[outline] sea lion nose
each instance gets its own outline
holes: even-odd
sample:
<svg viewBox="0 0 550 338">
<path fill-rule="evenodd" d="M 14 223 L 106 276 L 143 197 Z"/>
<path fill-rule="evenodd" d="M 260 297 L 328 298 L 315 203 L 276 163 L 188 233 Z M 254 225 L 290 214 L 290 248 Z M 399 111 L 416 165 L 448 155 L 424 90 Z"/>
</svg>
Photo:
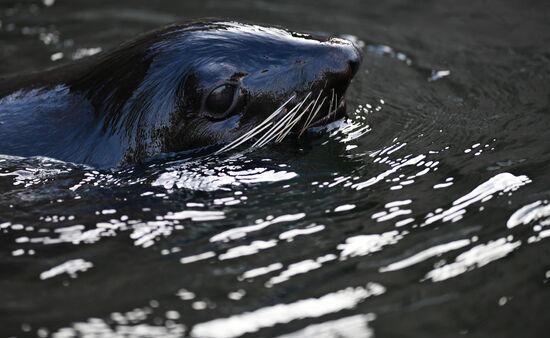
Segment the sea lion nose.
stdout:
<svg viewBox="0 0 550 338">
<path fill-rule="evenodd" d="M 339 38 L 333 38 L 328 41 L 330 50 L 327 54 L 327 64 L 330 64 L 325 73 L 325 78 L 327 82 L 327 88 L 334 88 L 338 94 L 343 94 L 353 78 L 358 71 L 363 59 L 363 55 L 360 49 L 351 42 L 351 41 Z"/>
<path fill-rule="evenodd" d="M 346 63 L 347 73 L 351 79 L 357 72 L 362 62 L 363 58 L 363 54 L 361 50 L 351 41 L 345 39 L 339 38 L 332 38 L 331 41 L 337 48 L 340 60 L 344 63 Z"/>
</svg>

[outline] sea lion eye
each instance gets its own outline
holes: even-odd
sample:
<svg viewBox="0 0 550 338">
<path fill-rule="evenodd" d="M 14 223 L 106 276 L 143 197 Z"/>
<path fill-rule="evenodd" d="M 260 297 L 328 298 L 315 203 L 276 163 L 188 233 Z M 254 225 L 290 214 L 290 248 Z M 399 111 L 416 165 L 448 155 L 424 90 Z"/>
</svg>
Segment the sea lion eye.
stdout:
<svg viewBox="0 0 550 338">
<path fill-rule="evenodd" d="M 234 109 L 238 101 L 240 90 L 238 85 L 233 83 L 226 83 L 216 87 L 209 92 L 203 103 L 203 113 L 208 117 L 214 119 L 222 119 L 227 117 Z"/>
</svg>

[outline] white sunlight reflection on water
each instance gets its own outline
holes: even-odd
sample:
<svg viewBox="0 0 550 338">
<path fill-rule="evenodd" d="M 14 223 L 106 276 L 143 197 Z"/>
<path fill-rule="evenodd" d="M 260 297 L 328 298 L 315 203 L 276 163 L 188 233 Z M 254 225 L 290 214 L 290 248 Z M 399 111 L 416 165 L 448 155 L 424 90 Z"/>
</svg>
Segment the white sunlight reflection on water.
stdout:
<svg viewBox="0 0 550 338">
<path fill-rule="evenodd" d="M 304 218 L 307 215 L 304 213 L 294 214 L 284 215 L 273 218 L 273 216 L 268 216 L 265 221 L 260 219 L 256 220 L 256 224 L 243 227 L 234 228 L 223 232 L 216 235 L 210 238 L 210 242 L 225 241 L 233 240 L 243 238 L 250 232 L 258 231 L 267 227 L 271 225 L 279 223 L 284 222 L 296 221 Z"/>
<path fill-rule="evenodd" d="M 403 236 L 398 231 L 394 230 L 382 234 L 362 235 L 351 237 L 346 239 L 345 244 L 341 244 L 336 247 L 341 250 L 340 259 L 345 259 L 351 257 L 362 256 L 367 255 L 373 252 L 380 251 L 385 246 L 397 243 Z"/>
<path fill-rule="evenodd" d="M 516 176 L 509 173 L 500 173 L 480 185 L 469 193 L 454 201 L 452 207 L 442 212 L 434 212 L 427 215 L 424 225 L 430 224 L 439 220 L 456 222 L 461 219 L 466 211 L 465 208 L 470 205 L 477 202 L 485 202 L 492 198 L 495 193 L 503 193 L 517 190 L 520 187 L 531 182 L 531 181 L 527 176 L 523 175 Z"/>
<path fill-rule="evenodd" d="M 168 190 L 175 189 L 186 189 L 198 191 L 208 191 L 227 190 L 228 187 L 240 186 L 244 184 L 263 183 L 276 182 L 289 180 L 298 176 L 295 172 L 258 167 L 250 169 L 244 169 L 241 164 L 236 162 L 240 160 L 246 162 L 242 155 L 223 160 L 215 166 L 193 162 L 187 162 L 159 175 L 151 185 L 154 187 L 163 187 Z M 278 165 L 282 168 L 286 165 Z"/>
<path fill-rule="evenodd" d="M 510 217 L 506 224 L 508 228 L 513 228 L 521 224 L 526 225 L 534 221 L 544 218 L 550 217 L 550 206 L 547 201 L 536 201 L 536 202 L 526 205 L 519 209 L 512 215 Z M 550 225 L 550 220 L 544 220 L 540 222 L 543 225 Z"/>
<path fill-rule="evenodd" d="M 455 262 L 438 267 L 427 273 L 425 278 L 433 280 L 435 282 L 443 281 L 457 276 L 475 268 L 482 267 L 494 261 L 504 257 L 521 245 L 521 241 L 512 242 L 511 235 L 510 238 L 503 238 L 483 244 L 478 245 L 461 254 L 456 257 Z"/>
<path fill-rule="evenodd" d="M 229 317 L 216 319 L 198 324 L 194 326 L 191 332 L 191 337 L 210 338 L 228 338 L 237 337 L 247 333 L 251 333 L 259 331 L 260 329 L 270 327 L 279 324 L 287 323 L 299 319 L 319 317 L 331 313 L 335 313 L 347 309 L 355 308 L 359 303 L 369 297 L 383 294 L 386 290 L 382 285 L 375 283 L 369 283 L 364 287 L 347 288 L 342 290 L 327 294 L 318 298 L 312 298 L 300 300 L 289 304 L 279 304 L 258 309 L 258 310 L 243 313 Z"/>
<path fill-rule="evenodd" d="M 65 273 L 72 277 L 72 278 L 76 278 L 78 272 L 84 272 L 93 267 L 93 263 L 80 259 L 73 259 L 61 264 L 41 273 L 39 278 L 42 280 L 48 279 Z"/>
<path fill-rule="evenodd" d="M 370 312 L 369 314 L 365 314 L 346 317 L 318 324 L 313 324 L 305 328 L 298 331 L 280 336 L 277 338 L 302 338 L 306 337 L 323 338 L 354 338 L 358 337 L 363 338 L 369 338 L 374 337 L 374 332 L 368 325 L 369 322 L 375 320 L 376 316 Z"/>
</svg>

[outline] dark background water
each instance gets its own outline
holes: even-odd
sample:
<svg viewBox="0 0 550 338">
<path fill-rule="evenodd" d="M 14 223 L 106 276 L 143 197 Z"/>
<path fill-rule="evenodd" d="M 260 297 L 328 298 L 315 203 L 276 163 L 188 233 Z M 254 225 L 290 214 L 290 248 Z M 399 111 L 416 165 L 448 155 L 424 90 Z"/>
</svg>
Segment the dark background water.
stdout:
<svg viewBox="0 0 550 338">
<path fill-rule="evenodd" d="M 174 22 L 203 17 L 219 17 L 307 30 L 352 35 L 364 44 L 365 61 L 348 94 L 349 121 L 321 139 L 305 143 L 300 150 L 267 148 L 252 153 L 99 172 L 47 159 L 0 157 L 0 336 L 69 337 L 91 335 L 106 337 L 132 336 L 268 337 L 285 335 L 303 337 L 547 337 L 549 330 L 550 224 L 550 3 L 543 1 L 184 1 L 107 1 L 57 0 L 49 7 L 38 1 L 0 1 L 0 75 L 39 70 L 115 46 L 145 31 Z"/>
</svg>

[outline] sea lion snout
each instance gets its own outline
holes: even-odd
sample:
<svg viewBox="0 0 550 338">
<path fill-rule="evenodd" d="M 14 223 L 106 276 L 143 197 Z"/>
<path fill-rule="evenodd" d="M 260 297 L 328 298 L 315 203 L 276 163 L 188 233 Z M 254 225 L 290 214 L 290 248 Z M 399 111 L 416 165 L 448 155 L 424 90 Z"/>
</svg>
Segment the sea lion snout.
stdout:
<svg viewBox="0 0 550 338">
<path fill-rule="evenodd" d="M 356 44 L 351 41 L 345 39 L 339 38 L 334 38 L 330 41 L 334 41 L 336 46 L 338 47 L 343 55 L 343 58 L 348 60 L 348 63 L 352 69 L 352 76 L 355 74 L 362 62 L 363 58 L 363 54 Z"/>
<path fill-rule="evenodd" d="M 334 90 L 334 94 L 341 98 L 345 95 L 345 93 L 353 78 L 358 71 L 363 60 L 363 52 L 354 44 L 351 41 L 339 38 L 332 38 L 322 43 L 323 49 L 318 53 L 318 57 L 314 62 L 314 67 L 318 67 L 316 74 L 317 81 L 314 87 L 314 91 L 324 90 L 329 95 L 331 95 L 330 91 Z"/>
<path fill-rule="evenodd" d="M 363 54 L 361 50 L 351 41 L 340 38 L 332 38 L 329 42 L 332 48 L 331 55 L 342 68 L 342 73 L 345 73 L 349 82 L 357 72 L 363 60 Z"/>
<path fill-rule="evenodd" d="M 351 69 L 351 77 L 355 76 L 363 60 L 363 54 L 361 50 L 354 44 L 352 44 L 352 48 L 351 48 L 349 60 L 348 62 Z"/>
</svg>

